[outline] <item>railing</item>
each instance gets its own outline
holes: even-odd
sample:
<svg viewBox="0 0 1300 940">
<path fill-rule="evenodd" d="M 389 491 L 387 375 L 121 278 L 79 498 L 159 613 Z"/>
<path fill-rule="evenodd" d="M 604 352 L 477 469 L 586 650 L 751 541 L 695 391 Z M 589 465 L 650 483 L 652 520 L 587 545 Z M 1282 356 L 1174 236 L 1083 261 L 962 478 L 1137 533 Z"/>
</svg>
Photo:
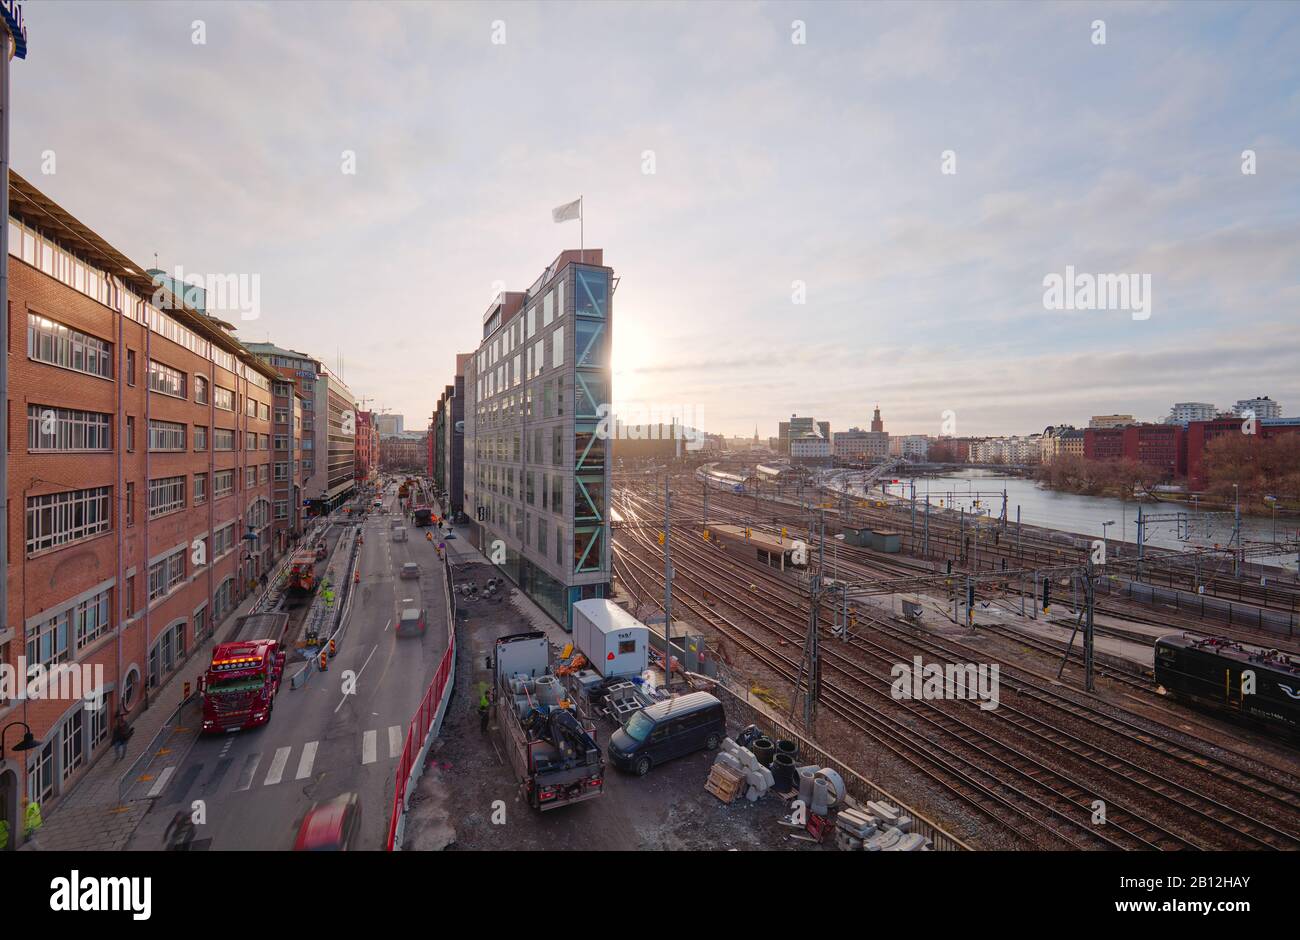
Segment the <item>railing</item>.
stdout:
<svg viewBox="0 0 1300 940">
<path fill-rule="evenodd" d="M 456 609 L 450 563 L 444 558 L 445 607 L 447 620 L 448 638 L 447 649 L 419 705 L 408 726 L 404 744 L 397 768 L 394 797 L 386 843 L 386 850 L 393 851 L 401 849 L 410 794 L 419 779 L 429 748 L 441 727 L 454 683 L 456 654 Z"/>
</svg>

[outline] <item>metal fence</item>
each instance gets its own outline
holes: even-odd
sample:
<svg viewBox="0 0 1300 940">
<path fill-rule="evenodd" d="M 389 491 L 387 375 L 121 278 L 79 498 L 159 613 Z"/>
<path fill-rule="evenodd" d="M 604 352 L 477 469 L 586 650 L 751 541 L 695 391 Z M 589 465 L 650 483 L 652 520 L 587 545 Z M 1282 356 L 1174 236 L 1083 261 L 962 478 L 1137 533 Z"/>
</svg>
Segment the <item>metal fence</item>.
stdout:
<svg viewBox="0 0 1300 940">
<path fill-rule="evenodd" d="M 971 851 L 970 846 L 941 828 L 934 822 L 819 747 L 750 697 L 747 689 L 737 690 L 720 682 L 714 687 L 725 699 L 729 713 L 743 724 L 755 724 L 762 728 L 769 728 L 774 736 L 796 742 L 799 746 L 799 763 L 833 768 L 843 778 L 847 792 L 860 802 L 879 801 L 891 803 L 913 819 L 912 830 L 930 839 L 936 851 Z"/>
<path fill-rule="evenodd" d="M 408 727 L 395 778 L 395 791 L 385 849 L 392 852 L 401 848 L 410 796 L 421 774 L 428 750 L 441 727 L 454 683 L 457 646 L 456 641 L 456 608 L 450 562 L 444 557 L 445 614 L 447 618 L 448 640 L 447 649 Z"/>
</svg>

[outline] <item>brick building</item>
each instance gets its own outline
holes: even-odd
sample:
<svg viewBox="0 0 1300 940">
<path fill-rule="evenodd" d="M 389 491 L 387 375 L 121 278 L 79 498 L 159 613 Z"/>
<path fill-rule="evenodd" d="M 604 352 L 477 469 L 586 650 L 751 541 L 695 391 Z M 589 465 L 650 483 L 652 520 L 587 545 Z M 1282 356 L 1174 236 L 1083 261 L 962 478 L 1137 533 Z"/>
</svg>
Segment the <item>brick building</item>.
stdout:
<svg viewBox="0 0 1300 940">
<path fill-rule="evenodd" d="M 10 175 L 9 373 L 8 612 L 0 637 L 0 662 L 19 676 L 19 657 L 28 665 L 89 667 L 95 685 L 76 698 L 0 699 L 0 727 L 19 721 L 29 726 L 39 745 L 25 753 L 8 750 L 0 764 L 0 816 L 17 836 L 23 796 L 47 806 L 70 787 L 97 753 L 108 747 L 113 714 L 134 714 L 223 617 L 272 561 L 270 445 L 273 373 L 244 350 L 225 323 L 178 304 L 135 264 L 17 174 Z"/>
<path fill-rule="evenodd" d="M 1084 432 L 1083 456 L 1089 460 L 1114 460 L 1121 459 L 1124 455 L 1124 427 L 1088 427 Z"/>
</svg>

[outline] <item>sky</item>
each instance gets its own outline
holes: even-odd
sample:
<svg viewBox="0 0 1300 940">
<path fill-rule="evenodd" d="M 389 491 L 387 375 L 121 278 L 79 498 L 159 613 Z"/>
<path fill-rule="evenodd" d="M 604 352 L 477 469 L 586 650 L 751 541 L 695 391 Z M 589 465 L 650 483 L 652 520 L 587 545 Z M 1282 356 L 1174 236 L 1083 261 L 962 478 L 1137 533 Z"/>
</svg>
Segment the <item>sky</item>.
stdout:
<svg viewBox="0 0 1300 940">
<path fill-rule="evenodd" d="M 583 195 L 585 246 L 602 248 L 619 281 L 613 304 L 615 405 L 691 413 L 708 432 L 771 436 L 790 413 L 866 428 L 877 402 L 890 433 L 954 432 L 962 435 L 1027 433 L 1112 412 L 1159 420 L 1176 400 L 1218 404 L 1267 394 L 1300 415 L 1300 5 L 1292 3 L 794 3 L 225 3 L 27 2 L 28 58 L 12 64 L 12 167 L 140 265 L 245 278 L 259 287 L 257 318 L 239 321 L 239 337 L 305 350 L 342 371 L 358 400 L 406 415 L 407 428 L 423 428 L 461 353 L 478 347 L 483 313 L 498 289 L 525 290 L 562 249 L 578 247 L 579 223 L 553 224 L 551 209 Z M 1150 309 L 1047 309 L 1044 278 L 1077 273 L 1150 277 Z"/>
</svg>

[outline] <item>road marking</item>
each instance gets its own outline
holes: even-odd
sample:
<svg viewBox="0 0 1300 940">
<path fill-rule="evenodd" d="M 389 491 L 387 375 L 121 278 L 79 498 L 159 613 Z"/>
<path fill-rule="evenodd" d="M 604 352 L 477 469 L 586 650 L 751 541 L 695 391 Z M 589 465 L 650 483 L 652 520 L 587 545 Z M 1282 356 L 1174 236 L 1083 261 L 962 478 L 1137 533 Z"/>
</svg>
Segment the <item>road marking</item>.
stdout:
<svg viewBox="0 0 1300 940">
<path fill-rule="evenodd" d="M 386 624 L 386 625 L 383 632 L 387 632 L 390 627 L 391 627 L 392 623 L 392 619 L 390 618 Z"/>
<path fill-rule="evenodd" d="M 400 755 L 403 744 L 401 726 L 389 726 L 388 731 L 390 758 L 396 758 Z"/>
<path fill-rule="evenodd" d="M 375 762 L 377 758 L 377 732 L 374 730 L 368 730 L 363 737 L 362 762 L 363 765 Z"/>
<path fill-rule="evenodd" d="M 283 776 L 283 772 L 288 760 L 291 748 L 286 746 L 277 749 L 266 777 L 263 785 L 268 786 L 278 784 L 281 780 Z"/>
<path fill-rule="evenodd" d="M 159 796 L 163 790 L 167 782 L 174 772 L 176 766 L 170 766 L 163 770 L 146 796 L 150 798 Z"/>
<path fill-rule="evenodd" d="M 356 674 L 352 683 L 354 690 L 359 680 L 361 675 L 373 656 L 377 648 L 377 643 L 372 649 L 361 669 Z M 335 710 L 336 715 L 348 696 L 344 694 Z"/>
<path fill-rule="evenodd" d="M 318 745 L 318 741 L 312 741 L 305 744 L 299 763 L 295 779 L 304 779 L 310 775 L 313 765 Z"/>
<path fill-rule="evenodd" d="M 252 784 L 253 778 L 260 762 L 261 752 L 251 754 L 246 757 L 244 766 L 241 770 L 235 791 L 246 791 L 250 789 Z"/>
</svg>

